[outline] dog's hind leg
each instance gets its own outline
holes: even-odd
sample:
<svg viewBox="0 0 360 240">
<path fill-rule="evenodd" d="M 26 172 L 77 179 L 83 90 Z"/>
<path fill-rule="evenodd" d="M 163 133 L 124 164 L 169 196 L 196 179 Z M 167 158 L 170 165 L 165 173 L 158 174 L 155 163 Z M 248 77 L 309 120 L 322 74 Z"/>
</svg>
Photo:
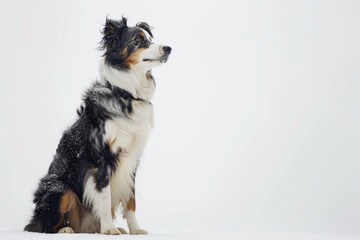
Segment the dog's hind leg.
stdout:
<svg viewBox="0 0 360 240">
<path fill-rule="evenodd" d="M 72 190 L 68 190 L 62 195 L 60 199 L 58 213 L 59 211 L 59 221 L 57 225 L 52 228 L 59 233 L 65 233 L 84 232 L 81 226 L 83 221 L 85 221 L 84 214 L 84 207 L 80 203 L 77 196 Z"/>
<path fill-rule="evenodd" d="M 68 188 L 64 182 L 60 181 L 57 175 L 53 174 L 49 174 L 42 178 L 37 190 L 35 193 L 34 202 L 36 204 L 33 216 L 30 222 L 24 229 L 25 231 L 36 232 L 52 233 L 57 232 L 58 229 L 53 228 L 60 222 L 61 216 L 59 209 L 61 198 Z"/>
</svg>

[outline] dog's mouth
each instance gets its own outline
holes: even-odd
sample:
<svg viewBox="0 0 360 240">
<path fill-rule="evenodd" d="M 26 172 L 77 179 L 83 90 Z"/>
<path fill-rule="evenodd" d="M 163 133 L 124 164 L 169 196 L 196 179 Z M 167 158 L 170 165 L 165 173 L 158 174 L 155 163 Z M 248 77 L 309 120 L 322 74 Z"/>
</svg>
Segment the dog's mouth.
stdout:
<svg viewBox="0 0 360 240">
<path fill-rule="evenodd" d="M 144 62 L 158 62 L 163 63 L 167 62 L 168 58 L 169 55 L 167 54 L 165 54 L 159 58 L 154 59 L 146 58 L 143 59 Z"/>
</svg>

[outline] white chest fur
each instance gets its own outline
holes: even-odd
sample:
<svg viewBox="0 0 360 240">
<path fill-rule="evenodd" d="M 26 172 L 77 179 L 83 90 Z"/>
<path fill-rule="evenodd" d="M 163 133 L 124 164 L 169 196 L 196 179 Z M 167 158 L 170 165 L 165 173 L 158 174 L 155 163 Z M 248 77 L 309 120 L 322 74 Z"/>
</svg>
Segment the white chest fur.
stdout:
<svg viewBox="0 0 360 240">
<path fill-rule="evenodd" d="M 145 145 L 154 123 L 153 118 L 153 108 L 151 104 L 139 101 L 133 101 L 133 113 L 128 117 L 120 117 L 106 121 L 105 126 L 105 139 L 111 146 L 111 151 L 116 152 L 121 149 L 122 153 L 119 157 L 115 173 L 112 175 L 110 183 L 111 195 L 111 203 L 113 210 L 121 203 L 126 204 L 130 196 L 132 196 L 133 182 L 133 174 L 137 167 L 139 158 Z"/>
</svg>

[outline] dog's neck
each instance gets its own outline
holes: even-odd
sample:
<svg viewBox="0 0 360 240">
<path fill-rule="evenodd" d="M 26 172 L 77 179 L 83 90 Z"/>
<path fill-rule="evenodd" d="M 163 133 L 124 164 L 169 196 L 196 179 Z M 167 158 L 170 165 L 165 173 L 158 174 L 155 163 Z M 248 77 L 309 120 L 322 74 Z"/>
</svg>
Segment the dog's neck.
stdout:
<svg viewBox="0 0 360 240">
<path fill-rule="evenodd" d="M 144 100 L 150 102 L 153 96 L 155 89 L 155 83 L 151 75 L 151 71 L 140 71 L 142 70 L 134 71 L 135 70 L 125 71 L 116 69 L 105 63 L 104 58 L 102 58 L 99 65 L 99 73 L 100 81 L 104 86 L 108 82 L 112 85 L 123 89 L 131 94 L 135 98 Z"/>
</svg>

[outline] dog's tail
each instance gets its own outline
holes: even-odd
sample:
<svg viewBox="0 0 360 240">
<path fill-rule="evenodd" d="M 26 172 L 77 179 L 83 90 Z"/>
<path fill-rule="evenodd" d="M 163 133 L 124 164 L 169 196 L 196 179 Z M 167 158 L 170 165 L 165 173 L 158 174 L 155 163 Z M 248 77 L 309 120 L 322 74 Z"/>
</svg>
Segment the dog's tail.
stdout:
<svg viewBox="0 0 360 240">
<path fill-rule="evenodd" d="M 50 233 L 55 231 L 54 227 L 58 224 L 60 217 L 59 210 L 59 206 L 61 197 L 67 189 L 67 186 L 63 182 L 59 180 L 58 176 L 54 174 L 49 174 L 42 178 L 37 190 L 34 195 L 35 210 L 32 218 L 29 224 L 25 226 L 24 231 Z"/>
<path fill-rule="evenodd" d="M 35 219 L 37 218 L 33 217 L 30 222 L 30 223 L 25 226 L 24 231 L 33 232 L 41 232 L 39 233 L 43 232 L 43 224 L 41 220 L 39 219 Z"/>
</svg>

